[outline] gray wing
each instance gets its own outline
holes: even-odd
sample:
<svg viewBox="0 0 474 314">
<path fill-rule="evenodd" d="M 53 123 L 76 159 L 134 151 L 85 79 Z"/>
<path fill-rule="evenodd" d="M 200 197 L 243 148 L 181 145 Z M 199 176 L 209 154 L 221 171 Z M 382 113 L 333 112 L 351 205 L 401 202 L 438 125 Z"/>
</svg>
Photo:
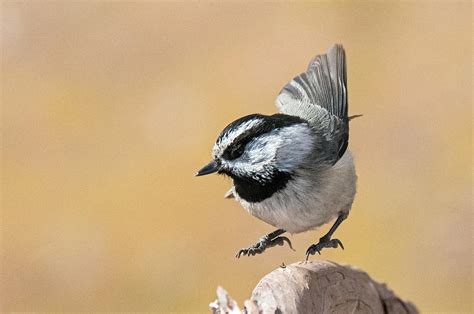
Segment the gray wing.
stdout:
<svg viewBox="0 0 474 314">
<path fill-rule="evenodd" d="M 285 86 L 277 97 L 276 104 L 280 111 L 285 114 L 298 116 L 308 121 L 321 137 L 321 144 L 328 155 L 328 159 L 334 163 L 343 155 L 348 145 L 349 130 L 348 125 L 348 114 L 346 66 L 345 53 L 342 45 L 336 44 L 328 50 L 326 54 L 318 55 L 309 63 L 307 71 L 296 77 Z"/>
</svg>

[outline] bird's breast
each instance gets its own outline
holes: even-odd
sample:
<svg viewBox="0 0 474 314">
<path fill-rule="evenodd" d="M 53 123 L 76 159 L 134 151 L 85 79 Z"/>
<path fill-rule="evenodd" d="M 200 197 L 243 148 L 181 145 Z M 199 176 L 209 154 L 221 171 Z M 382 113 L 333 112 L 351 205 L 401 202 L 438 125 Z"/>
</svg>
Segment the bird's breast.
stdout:
<svg viewBox="0 0 474 314">
<path fill-rule="evenodd" d="M 298 172 L 287 181 L 284 187 L 262 200 L 253 202 L 243 198 L 236 187 L 236 198 L 249 213 L 263 221 L 292 233 L 297 233 L 316 228 L 328 222 L 342 212 L 349 212 L 355 195 L 356 177 L 354 166 L 350 152 L 348 152 L 333 166 L 324 171 L 320 170 L 317 174 L 307 170 Z"/>
</svg>

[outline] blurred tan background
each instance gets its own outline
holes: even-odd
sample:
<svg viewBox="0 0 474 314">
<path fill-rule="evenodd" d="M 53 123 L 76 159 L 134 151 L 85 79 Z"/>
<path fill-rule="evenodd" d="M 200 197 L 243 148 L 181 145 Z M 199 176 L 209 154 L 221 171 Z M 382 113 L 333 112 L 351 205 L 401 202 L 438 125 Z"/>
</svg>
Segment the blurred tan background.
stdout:
<svg viewBox="0 0 474 314">
<path fill-rule="evenodd" d="M 148 2 L 112 3 L 12 2 L 2 1 L 2 176 L 1 311 L 107 311 L 206 312 L 218 285 L 223 285 L 241 304 L 261 277 L 284 262 L 288 264 L 303 259 L 305 250 L 330 227 L 291 237 L 297 252 L 279 246 L 258 257 L 235 259 L 235 252 L 274 228 L 248 215 L 236 202 L 222 199 L 231 182 L 218 176 L 195 178 L 194 174 L 209 158 L 214 140 L 225 125 L 240 116 L 256 112 L 273 113 L 275 96 L 287 81 L 304 70 L 309 60 L 336 42 L 344 43 L 348 59 L 350 114 L 365 114 L 352 123 L 350 148 L 356 159 L 359 178 L 358 193 L 351 215 L 337 233 L 347 250 L 325 250 L 320 258 L 356 265 L 370 273 L 375 279 L 388 283 L 400 296 L 411 300 L 424 312 L 472 312 L 472 192 L 471 188 L 472 128 L 471 4 L 467 2 L 433 2 L 394 4 L 295 3 L 170 3 Z"/>
</svg>

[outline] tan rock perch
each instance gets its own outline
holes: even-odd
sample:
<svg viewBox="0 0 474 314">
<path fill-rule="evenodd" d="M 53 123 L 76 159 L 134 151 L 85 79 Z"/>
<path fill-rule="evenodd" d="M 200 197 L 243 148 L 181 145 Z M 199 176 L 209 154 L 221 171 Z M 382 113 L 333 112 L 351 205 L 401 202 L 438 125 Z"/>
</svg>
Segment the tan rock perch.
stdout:
<svg viewBox="0 0 474 314">
<path fill-rule="evenodd" d="M 241 311 L 236 302 L 229 296 L 225 290 L 219 287 L 217 291 L 218 299 L 209 305 L 213 313 L 360 313 L 419 313 L 413 304 L 398 297 L 384 284 L 379 283 L 370 278 L 368 274 L 351 266 L 345 266 L 327 261 L 313 261 L 311 262 L 302 262 L 280 267 L 262 278 L 253 291 L 251 299 L 244 302 L 244 310 Z"/>
</svg>

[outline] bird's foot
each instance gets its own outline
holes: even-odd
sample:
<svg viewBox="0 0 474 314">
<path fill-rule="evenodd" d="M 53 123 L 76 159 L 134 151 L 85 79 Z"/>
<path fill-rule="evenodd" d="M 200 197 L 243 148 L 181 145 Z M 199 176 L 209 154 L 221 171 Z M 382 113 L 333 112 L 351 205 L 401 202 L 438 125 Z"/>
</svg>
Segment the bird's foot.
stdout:
<svg viewBox="0 0 474 314">
<path fill-rule="evenodd" d="M 314 255 L 315 253 L 322 254 L 320 253 L 323 248 L 336 248 L 339 246 L 343 249 L 345 248 L 344 247 L 342 243 L 339 239 L 331 239 L 328 237 L 323 237 L 322 239 L 321 237 L 319 243 L 311 245 L 307 250 L 306 253 L 306 261 L 307 261 L 310 255 Z"/>
<path fill-rule="evenodd" d="M 254 245 L 247 248 L 244 248 L 240 250 L 239 251 L 236 255 L 237 258 L 240 258 L 240 256 L 254 256 L 254 255 L 263 253 L 267 248 L 273 247 L 279 245 L 277 246 L 282 246 L 286 242 L 292 250 L 294 250 L 292 246 L 291 242 L 287 237 L 281 236 L 272 239 L 267 236 L 264 236 Z"/>
</svg>

